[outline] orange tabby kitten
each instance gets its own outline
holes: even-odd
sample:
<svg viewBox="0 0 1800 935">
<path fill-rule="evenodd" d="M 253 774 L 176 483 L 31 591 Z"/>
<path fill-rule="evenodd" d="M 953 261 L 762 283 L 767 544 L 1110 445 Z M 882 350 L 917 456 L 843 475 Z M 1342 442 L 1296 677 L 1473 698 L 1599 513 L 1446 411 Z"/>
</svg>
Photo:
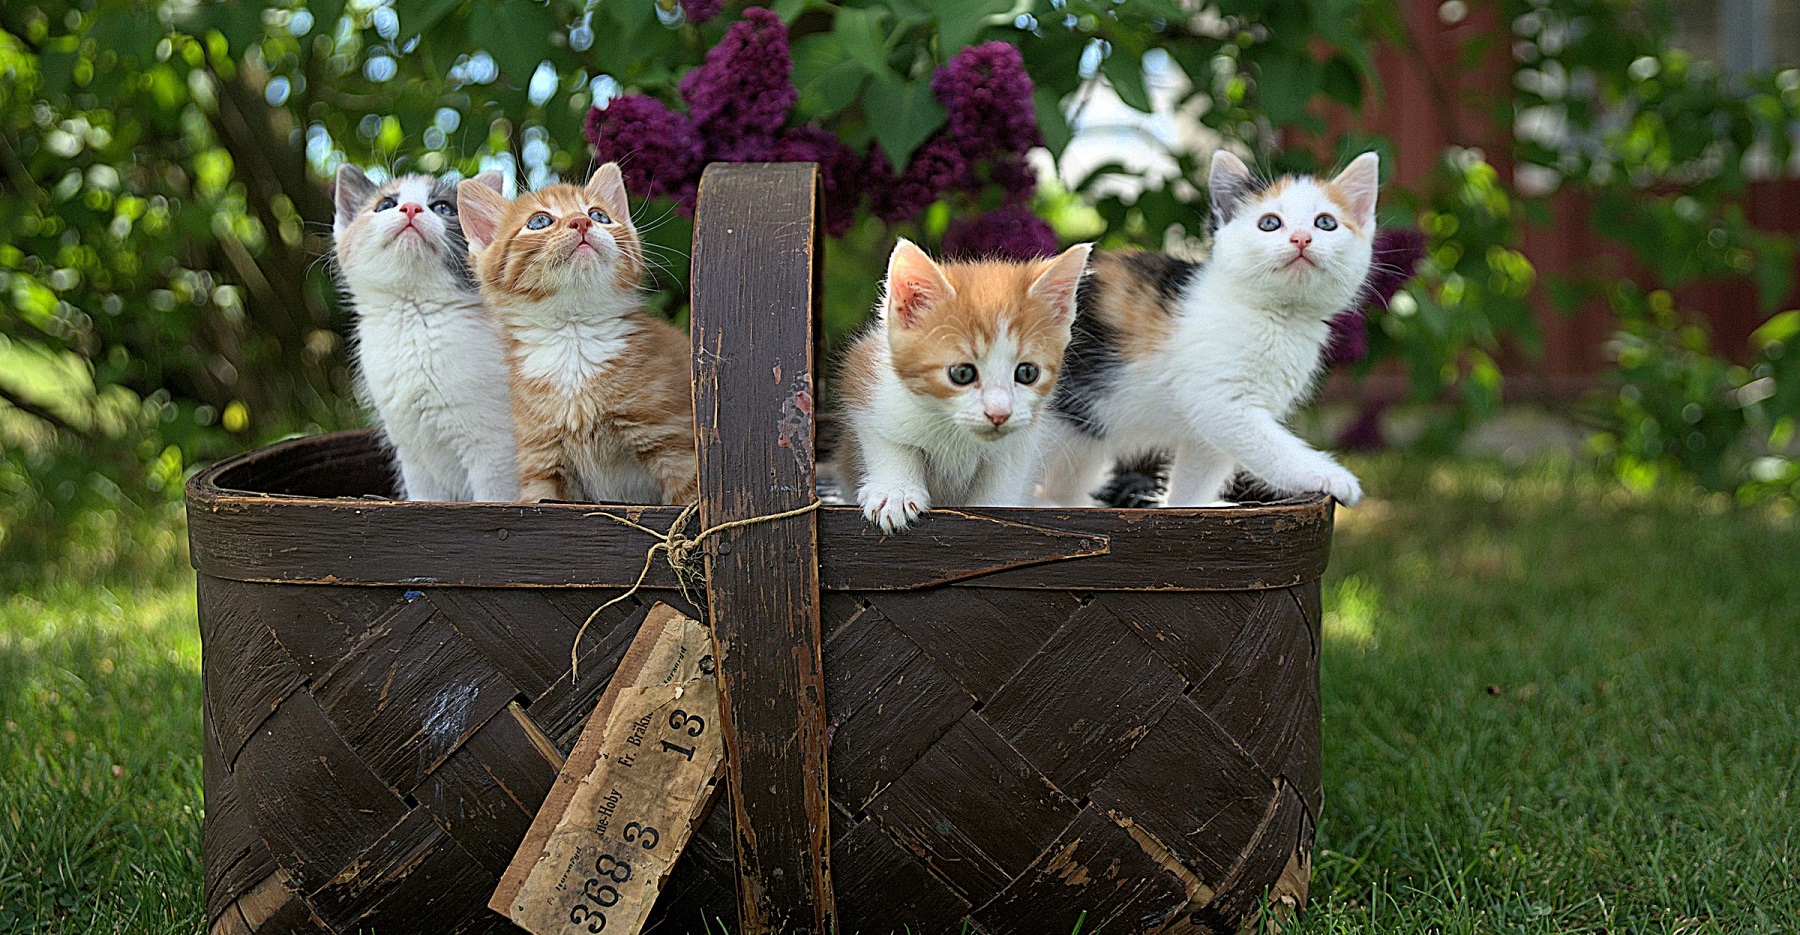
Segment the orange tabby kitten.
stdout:
<svg viewBox="0 0 1800 935">
<path fill-rule="evenodd" d="M 602 164 L 585 186 L 554 184 L 511 201 L 484 185 L 466 181 L 459 186 L 460 216 L 482 295 L 506 330 L 522 499 L 681 503 L 697 496 L 688 337 L 676 328 L 641 311 L 639 288 L 644 266 L 641 243 L 628 215 L 627 195 L 617 165 Z"/>
<path fill-rule="evenodd" d="M 907 526 L 933 506 L 1029 506 L 1041 459 L 1050 399 L 1062 364 L 1090 245 L 1076 245 L 1055 258 L 1025 262 L 995 261 L 936 263 L 913 243 L 901 238 L 891 256 L 879 321 L 857 340 L 843 360 L 840 389 L 846 429 L 837 464 L 846 493 L 853 491 L 867 519 L 889 533 Z"/>
</svg>

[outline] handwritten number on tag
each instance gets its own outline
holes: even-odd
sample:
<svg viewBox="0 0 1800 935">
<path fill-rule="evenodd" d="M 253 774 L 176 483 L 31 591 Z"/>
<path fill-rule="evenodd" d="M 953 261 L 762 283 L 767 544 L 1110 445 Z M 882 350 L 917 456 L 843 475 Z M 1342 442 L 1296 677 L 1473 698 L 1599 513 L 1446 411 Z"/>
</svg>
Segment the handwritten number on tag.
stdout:
<svg viewBox="0 0 1800 935">
<path fill-rule="evenodd" d="M 655 848 L 660 838 L 657 828 L 642 825 L 637 822 L 630 822 L 624 828 L 622 834 L 623 840 L 628 843 L 638 843 L 643 849 L 648 850 Z"/>
</svg>

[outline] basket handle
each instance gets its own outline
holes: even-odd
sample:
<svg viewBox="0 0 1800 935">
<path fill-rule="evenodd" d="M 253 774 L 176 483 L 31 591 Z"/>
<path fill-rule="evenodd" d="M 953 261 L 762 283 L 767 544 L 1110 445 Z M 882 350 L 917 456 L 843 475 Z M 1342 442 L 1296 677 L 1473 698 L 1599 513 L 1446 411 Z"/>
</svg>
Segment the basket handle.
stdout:
<svg viewBox="0 0 1800 935">
<path fill-rule="evenodd" d="M 698 192 L 692 261 L 693 384 L 699 476 L 699 512 L 702 528 L 797 510 L 816 500 L 813 443 L 814 334 L 819 319 L 821 256 L 820 184 L 815 163 L 719 164 L 705 170 Z M 714 643 L 735 830 L 739 933 L 793 932 L 826 935 L 833 930 L 833 898 L 829 872 L 828 797 L 816 511 L 734 528 L 711 538 L 705 552 L 707 607 Z"/>
</svg>

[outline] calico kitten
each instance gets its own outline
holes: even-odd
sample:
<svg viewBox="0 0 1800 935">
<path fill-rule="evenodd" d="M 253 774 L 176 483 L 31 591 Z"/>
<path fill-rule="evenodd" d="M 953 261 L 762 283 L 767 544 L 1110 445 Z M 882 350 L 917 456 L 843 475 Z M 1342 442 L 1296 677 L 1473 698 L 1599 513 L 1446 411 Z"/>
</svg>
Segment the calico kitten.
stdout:
<svg viewBox="0 0 1800 935">
<path fill-rule="evenodd" d="M 506 387 L 505 343 L 499 325 L 488 315 L 468 271 L 455 182 L 408 174 L 377 185 L 356 167 L 344 164 L 335 175 L 334 261 L 342 290 L 356 314 L 356 352 L 359 387 L 397 458 L 403 497 L 414 500 L 513 501 L 519 490 L 512 421 Z M 499 173 L 489 173 L 463 184 L 492 193 L 502 184 Z"/>
<path fill-rule="evenodd" d="M 1239 158 L 1220 151 L 1209 170 L 1214 231 L 1211 255 L 1204 265 L 1144 252 L 1101 253 L 1092 260 L 1093 276 L 1083 285 L 1066 370 L 1055 399 L 1058 436 L 1047 466 L 1043 496 L 1056 504 L 1087 505 L 1114 459 L 1132 459 L 1157 450 L 1173 452 L 1167 499 L 1172 506 L 1215 505 L 1240 467 L 1280 492 L 1324 491 L 1349 506 L 1362 497 L 1359 481 L 1328 455 L 1311 448 L 1288 430 L 1283 422 L 1314 385 L 1330 335 L 1329 319 L 1351 304 L 1370 269 L 1378 180 L 1378 156 L 1366 152 L 1332 180 L 1297 175 L 1259 182 Z"/>
<path fill-rule="evenodd" d="M 510 202 L 486 187 L 464 182 L 461 219 L 482 293 L 505 328 L 523 499 L 682 503 L 697 496 L 688 337 L 671 325 L 641 311 L 640 288 L 645 263 L 618 166 L 602 164 L 585 186 L 554 184 Z"/>
<path fill-rule="evenodd" d="M 998 261 L 936 263 L 913 243 L 901 238 L 891 255 L 878 323 L 856 340 L 843 361 L 840 389 L 846 430 L 837 465 L 845 490 L 854 490 L 867 519 L 889 532 L 905 527 L 935 505 L 1028 506 L 1040 461 L 1045 409 L 1058 377 L 1090 245 L 1076 245 L 1055 258 L 1023 263 Z"/>
</svg>

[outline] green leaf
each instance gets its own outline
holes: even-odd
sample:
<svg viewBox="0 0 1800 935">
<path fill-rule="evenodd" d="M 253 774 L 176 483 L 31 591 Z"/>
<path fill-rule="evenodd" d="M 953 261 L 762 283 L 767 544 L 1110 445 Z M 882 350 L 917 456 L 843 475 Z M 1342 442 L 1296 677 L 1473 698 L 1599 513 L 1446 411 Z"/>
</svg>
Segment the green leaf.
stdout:
<svg viewBox="0 0 1800 935">
<path fill-rule="evenodd" d="M 800 94 L 796 106 L 798 119 L 803 120 L 833 116 L 854 102 L 869 76 L 859 64 L 846 58 L 839 37 L 830 33 L 816 33 L 801 37 L 792 44 L 793 82 Z"/>
<path fill-rule="evenodd" d="M 462 5 L 467 0 L 396 0 L 396 11 L 399 15 L 401 27 L 408 35 L 415 34 L 429 37 L 429 31 L 445 17 Z M 334 4 L 341 14 L 344 0 L 325 0 L 326 3 Z M 330 26 L 326 22 L 320 22 L 320 26 Z"/>
<path fill-rule="evenodd" d="M 1319 67 L 1309 56 L 1291 54 L 1280 57 L 1271 57 L 1261 61 L 1258 85 L 1259 94 L 1268 119 L 1277 126 L 1303 122 L 1307 115 L 1305 108 L 1319 85 Z"/>
<path fill-rule="evenodd" d="M 265 4 L 254 2 L 225 2 L 202 7 L 199 15 L 205 23 L 219 30 L 226 40 L 234 58 L 246 51 L 262 34 L 262 11 Z"/>
<path fill-rule="evenodd" d="M 550 35 L 560 26 L 556 13 L 546 4 L 531 0 L 503 3 L 498 0 L 482 0 L 471 9 L 471 26 L 474 36 L 493 57 L 503 76 L 518 87 L 524 87 L 548 51 Z"/>
<path fill-rule="evenodd" d="M 1115 45 L 1112 53 L 1102 62 L 1102 72 L 1122 101 L 1137 110 L 1148 113 L 1153 109 L 1144 79 L 1141 58 L 1130 54 Z"/>
<path fill-rule="evenodd" d="M 337 25 L 342 16 L 346 0 L 309 0 L 305 7 L 313 14 L 315 33 L 328 35 L 334 33 Z M 415 33 L 422 32 L 422 27 L 413 26 L 402 17 L 402 27 L 411 28 Z"/>
<path fill-rule="evenodd" d="M 1008 0 L 931 0 L 927 5 L 938 23 L 940 54 L 946 59 L 973 42 L 988 25 L 991 18 L 1010 11 L 1014 5 Z"/>
<path fill-rule="evenodd" d="M 1774 343 L 1792 344 L 1796 335 L 1800 335 L 1800 310 L 1789 310 L 1773 316 L 1755 330 L 1751 336 L 1751 344 L 1760 349 L 1766 349 Z"/>
<path fill-rule="evenodd" d="M 156 46 L 167 31 L 155 16 L 146 12 L 122 11 L 99 14 L 89 34 L 103 48 L 112 49 L 123 58 L 147 63 L 152 59 Z"/>
<path fill-rule="evenodd" d="M 1040 130 L 1046 146 L 1054 157 L 1060 157 L 1072 137 L 1072 132 L 1063 114 L 1062 105 L 1062 95 L 1048 88 L 1038 87 L 1034 93 L 1034 103 Z"/>
<path fill-rule="evenodd" d="M 1356 68 L 1344 55 L 1338 55 L 1325 62 L 1320 78 L 1321 90 L 1328 96 L 1359 110 L 1363 102 L 1363 84 Z"/>
<path fill-rule="evenodd" d="M 867 74 L 879 77 L 890 72 L 885 37 L 881 22 L 884 13 L 876 9 L 841 9 L 835 19 L 833 34 L 837 39 L 844 55 L 863 69 Z"/>
<path fill-rule="evenodd" d="M 943 124 L 946 115 L 944 109 L 932 95 L 928 79 L 907 82 L 892 78 L 873 81 L 865 94 L 865 107 L 872 116 L 873 132 L 898 172 L 906 165 L 914 151 Z"/>
</svg>

